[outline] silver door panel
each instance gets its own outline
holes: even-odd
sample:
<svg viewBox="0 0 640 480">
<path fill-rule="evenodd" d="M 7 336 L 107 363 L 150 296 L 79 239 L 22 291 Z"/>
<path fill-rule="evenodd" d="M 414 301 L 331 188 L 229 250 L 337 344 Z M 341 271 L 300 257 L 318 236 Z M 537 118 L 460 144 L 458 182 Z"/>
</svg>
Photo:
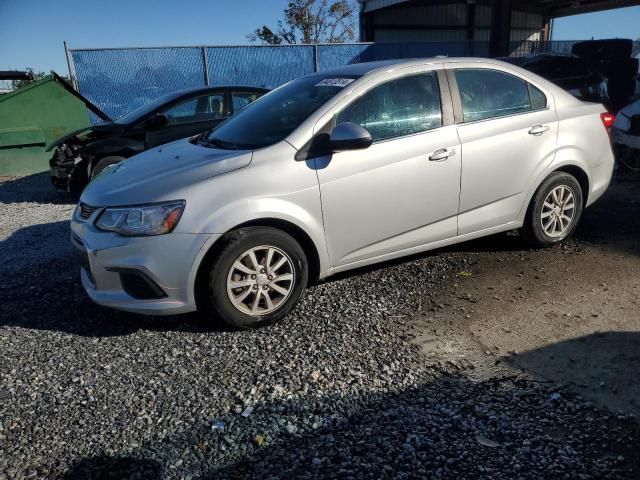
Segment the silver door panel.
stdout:
<svg viewBox="0 0 640 480">
<path fill-rule="evenodd" d="M 335 153 L 325 167 L 318 169 L 326 237 L 332 264 L 335 266 L 416 246 L 451 237 L 457 234 L 457 212 L 459 195 L 460 151 L 456 127 L 452 125 L 432 131 L 377 143 L 365 150 Z M 443 147 L 455 152 L 444 161 L 430 161 L 429 157 Z M 327 158 L 318 159 L 318 163 L 327 162 Z"/>
<path fill-rule="evenodd" d="M 532 180 L 552 162 L 556 152 L 558 125 L 557 118 L 551 108 L 539 111 L 459 125 L 458 130 L 463 149 L 461 179 L 459 234 L 463 234 L 512 221 L 517 219 Z M 541 135 L 528 133 L 535 125 L 543 125 L 549 128 Z"/>
</svg>

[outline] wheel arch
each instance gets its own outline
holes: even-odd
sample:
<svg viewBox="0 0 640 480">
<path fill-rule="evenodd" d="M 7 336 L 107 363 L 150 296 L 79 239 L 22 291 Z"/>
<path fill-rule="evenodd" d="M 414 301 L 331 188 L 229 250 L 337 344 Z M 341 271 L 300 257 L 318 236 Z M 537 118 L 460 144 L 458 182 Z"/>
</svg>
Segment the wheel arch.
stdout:
<svg viewBox="0 0 640 480">
<path fill-rule="evenodd" d="M 127 159 L 127 156 L 116 154 L 111 155 L 107 155 L 100 157 L 94 157 L 89 161 L 88 168 L 88 174 L 90 178 L 91 178 L 98 165 L 104 160 L 110 160 L 117 159 L 118 163 L 123 161 Z"/>
<path fill-rule="evenodd" d="M 308 233 L 303 229 L 297 225 L 289 221 L 283 219 L 272 217 L 266 217 L 246 221 L 235 226 L 229 229 L 222 235 L 210 246 L 200 262 L 197 269 L 194 284 L 194 298 L 196 305 L 200 305 L 202 295 L 206 294 L 207 277 L 206 276 L 211 267 L 211 264 L 221 244 L 220 240 L 229 233 L 242 228 L 251 227 L 269 227 L 278 229 L 284 231 L 292 237 L 299 243 L 307 258 L 309 273 L 309 283 L 312 284 L 319 280 L 322 269 L 322 265 L 318 248 Z"/>
<path fill-rule="evenodd" d="M 541 183 L 553 173 L 558 172 L 562 172 L 567 173 L 575 177 L 581 187 L 582 193 L 583 208 L 586 207 L 590 189 L 590 180 L 588 175 L 584 169 L 579 166 L 570 164 L 559 167 L 550 173 L 543 179 Z"/>
<path fill-rule="evenodd" d="M 524 223 L 528 211 L 531 205 L 533 199 L 536 193 L 547 178 L 554 173 L 559 172 L 567 173 L 575 177 L 579 184 L 582 190 L 583 204 L 583 208 L 586 207 L 589 195 L 591 181 L 586 169 L 582 166 L 576 163 L 567 163 L 560 165 L 554 165 L 539 176 L 533 187 L 529 191 L 521 209 L 519 218 L 521 223 Z"/>
</svg>

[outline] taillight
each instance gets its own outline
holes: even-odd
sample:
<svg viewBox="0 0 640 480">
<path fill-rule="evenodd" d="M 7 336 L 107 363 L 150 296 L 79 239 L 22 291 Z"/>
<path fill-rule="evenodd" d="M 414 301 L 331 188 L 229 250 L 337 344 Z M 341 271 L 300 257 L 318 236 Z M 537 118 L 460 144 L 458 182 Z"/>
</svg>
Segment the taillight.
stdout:
<svg viewBox="0 0 640 480">
<path fill-rule="evenodd" d="M 610 129 L 613 125 L 615 120 L 615 115 L 612 114 L 608 112 L 604 112 L 600 114 L 601 119 L 603 124 L 606 129 Z"/>
</svg>

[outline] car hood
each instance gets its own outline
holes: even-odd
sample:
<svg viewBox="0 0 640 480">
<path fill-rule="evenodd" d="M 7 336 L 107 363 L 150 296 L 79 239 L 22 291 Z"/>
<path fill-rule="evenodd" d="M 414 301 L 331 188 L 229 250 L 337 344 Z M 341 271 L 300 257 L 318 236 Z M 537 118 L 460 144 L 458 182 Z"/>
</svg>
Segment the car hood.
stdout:
<svg viewBox="0 0 640 480">
<path fill-rule="evenodd" d="M 46 151 L 50 151 L 54 148 L 59 146 L 71 138 L 84 133 L 96 132 L 105 135 L 109 135 L 125 131 L 126 125 L 113 122 L 105 122 L 95 125 L 81 128 L 71 132 L 55 140 L 54 142 L 47 146 Z"/>
<path fill-rule="evenodd" d="M 100 207 L 138 204 L 175 199 L 170 197 L 175 192 L 200 181 L 247 166 L 252 160 L 252 151 L 226 150 L 206 147 L 192 143 L 190 139 L 184 139 L 148 150 L 106 170 L 91 181 L 82 194 L 80 201 L 89 205 Z"/>
</svg>

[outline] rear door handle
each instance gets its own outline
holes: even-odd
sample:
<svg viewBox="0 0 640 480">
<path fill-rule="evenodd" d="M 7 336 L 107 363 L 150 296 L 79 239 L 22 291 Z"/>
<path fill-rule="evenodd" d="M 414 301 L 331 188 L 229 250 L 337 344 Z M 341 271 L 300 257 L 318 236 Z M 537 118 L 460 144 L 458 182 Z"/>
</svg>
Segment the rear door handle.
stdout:
<svg viewBox="0 0 640 480">
<path fill-rule="evenodd" d="M 440 148 L 440 149 L 435 150 L 432 155 L 429 156 L 429 160 L 432 161 L 440 162 L 446 160 L 450 157 L 456 153 L 455 149 Z"/>
<path fill-rule="evenodd" d="M 528 133 L 532 135 L 537 135 L 535 136 L 541 135 L 545 132 L 549 130 L 550 127 L 546 125 L 534 125 L 529 129 Z"/>
</svg>

